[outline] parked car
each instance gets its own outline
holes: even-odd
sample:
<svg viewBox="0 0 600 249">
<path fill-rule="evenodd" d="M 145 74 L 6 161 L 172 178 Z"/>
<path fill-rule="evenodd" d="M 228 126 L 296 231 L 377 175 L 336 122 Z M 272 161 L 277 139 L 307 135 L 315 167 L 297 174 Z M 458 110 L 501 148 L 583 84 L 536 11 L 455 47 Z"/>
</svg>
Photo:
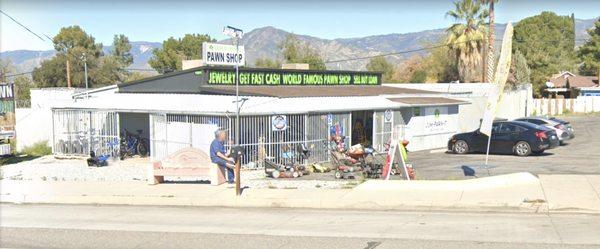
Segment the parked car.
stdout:
<svg viewBox="0 0 600 249">
<path fill-rule="evenodd" d="M 499 154 L 515 154 L 519 156 L 527 156 L 531 154 L 540 154 L 547 150 L 558 146 L 559 142 L 556 132 L 549 128 L 526 122 L 518 121 L 503 121 L 501 122 L 494 122 L 492 128 L 492 134 L 490 144 L 490 153 Z M 457 134 L 451 137 L 448 143 L 448 150 L 458 154 L 465 154 L 471 152 L 486 152 L 487 148 L 488 136 L 482 133 L 478 129 L 472 132 Z"/>
<path fill-rule="evenodd" d="M 571 132 L 571 138 L 574 138 L 574 130 L 570 122 L 559 119 L 555 117 L 549 117 L 550 120 L 557 122 L 563 125 L 567 128 L 567 130 Z"/>
<path fill-rule="evenodd" d="M 569 124 L 568 126 L 562 123 L 563 122 L 569 123 L 568 122 L 560 120 L 560 121 L 556 119 L 552 120 L 551 118 L 539 117 L 523 117 L 525 118 L 514 119 L 517 121 L 522 121 L 548 127 L 556 131 L 558 137 L 561 144 L 570 139 L 574 138 L 574 133 L 572 128 Z"/>
</svg>

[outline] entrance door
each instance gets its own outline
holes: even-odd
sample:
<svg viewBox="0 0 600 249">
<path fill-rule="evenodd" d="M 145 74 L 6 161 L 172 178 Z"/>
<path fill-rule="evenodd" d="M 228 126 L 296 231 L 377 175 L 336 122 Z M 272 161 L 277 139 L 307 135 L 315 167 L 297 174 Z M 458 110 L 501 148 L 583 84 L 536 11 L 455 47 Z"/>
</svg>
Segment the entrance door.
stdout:
<svg viewBox="0 0 600 249">
<path fill-rule="evenodd" d="M 353 111 L 352 114 L 352 126 L 351 136 L 352 136 L 351 140 L 353 144 L 361 144 L 364 146 L 371 146 L 373 137 L 373 111 Z"/>
<path fill-rule="evenodd" d="M 380 111 L 373 111 L 373 134 L 372 136 L 373 140 L 372 147 L 377 151 L 382 152 L 386 151 L 392 140 L 400 139 L 403 135 L 405 126 L 400 110 L 384 110 Z"/>
</svg>

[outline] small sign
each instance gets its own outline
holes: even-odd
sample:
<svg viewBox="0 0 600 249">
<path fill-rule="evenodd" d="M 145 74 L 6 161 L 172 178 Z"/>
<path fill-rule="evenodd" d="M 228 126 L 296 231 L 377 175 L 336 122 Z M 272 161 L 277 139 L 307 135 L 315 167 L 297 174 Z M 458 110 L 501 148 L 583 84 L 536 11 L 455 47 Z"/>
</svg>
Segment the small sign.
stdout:
<svg viewBox="0 0 600 249">
<path fill-rule="evenodd" d="M 386 111 L 385 109 L 384 116 L 384 122 L 389 123 L 391 123 L 393 119 L 393 111 L 389 109 L 387 109 Z"/>
<path fill-rule="evenodd" d="M 271 117 L 272 125 L 272 130 L 275 131 L 282 131 L 287 129 L 287 117 L 284 115 L 275 115 Z"/>
<path fill-rule="evenodd" d="M 10 99 L 14 98 L 13 84 L 0 84 L 0 99 Z"/>
<path fill-rule="evenodd" d="M 327 123 L 329 126 L 333 125 L 333 115 L 331 114 L 327 114 Z"/>
<path fill-rule="evenodd" d="M 245 66 L 245 53 L 244 46 L 238 46 L 237 50 L 235 45 L 231 45 L 220 44 L 214 43 L 210 43 L 204 42 L 202 45 L 202 58 L 204 63 L 208 65 L 212 65 L 235 66 L 236 64 L 239 66 Z"/>
</svg>

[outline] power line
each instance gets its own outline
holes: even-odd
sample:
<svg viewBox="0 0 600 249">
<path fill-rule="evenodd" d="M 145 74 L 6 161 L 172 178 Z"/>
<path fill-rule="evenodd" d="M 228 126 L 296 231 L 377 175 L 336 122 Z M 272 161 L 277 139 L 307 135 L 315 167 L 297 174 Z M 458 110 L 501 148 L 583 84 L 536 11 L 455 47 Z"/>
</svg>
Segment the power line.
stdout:
<svg viewBox="0 0 600 249">
<path fill-rule="evenodd" d="M 1 13 L 3 14 L 22 27 L 32 34 L 39 38 L 40 40 L 45 41 L 42 37 L 31 30 L 27 27 L 16 20 L 12 17 L 3 11 L 1 9 L 0 12 Z"/>
<path fill-rule="evenodd" d="M 434 46 L 429 47 L 425 47 L 417 49 L 407 50 L 389 53 L 381 54 L 377 55 L 360 57 L 344 59 L 328 61 L 323 62 L 327 64 L 329 63 L 333 63 L 350 61 L 368 59 L 379 57 L 383 57 L 392 55 L 396 55 L 410 53 L 422 51 L 439 48 L 468 42 L 476 41 L 478 40 L 468 40 L 468 41 L 452 43 L 453 44 L 445 44 Z"/>
<path fill-rule="evenodd" d="M 25 72 L 14 74 L 8 75 L 3 76 L 5 77 L 14 77 L 22 75 L 30 74 L 34 72 L 32 71 L 28 71 L 30 72 Z"/>
</svg>

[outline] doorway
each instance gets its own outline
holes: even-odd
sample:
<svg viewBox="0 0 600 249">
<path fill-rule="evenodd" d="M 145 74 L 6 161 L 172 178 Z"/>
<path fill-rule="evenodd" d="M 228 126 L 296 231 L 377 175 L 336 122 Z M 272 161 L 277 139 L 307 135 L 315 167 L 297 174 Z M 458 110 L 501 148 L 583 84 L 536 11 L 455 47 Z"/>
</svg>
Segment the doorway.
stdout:
<svg viewBox="0 0 600 249">
<path fill-rule="evenodd" d="M 373 127 L 373 111 L 354 111 L 351 113 L 352 119 L 352 123 L 351 121 L 352 126 L 351 139 L 352 145 L 357 144 L 361 144 L 366 147 L 370 147 L 372 143 Z"/>
</svg>

